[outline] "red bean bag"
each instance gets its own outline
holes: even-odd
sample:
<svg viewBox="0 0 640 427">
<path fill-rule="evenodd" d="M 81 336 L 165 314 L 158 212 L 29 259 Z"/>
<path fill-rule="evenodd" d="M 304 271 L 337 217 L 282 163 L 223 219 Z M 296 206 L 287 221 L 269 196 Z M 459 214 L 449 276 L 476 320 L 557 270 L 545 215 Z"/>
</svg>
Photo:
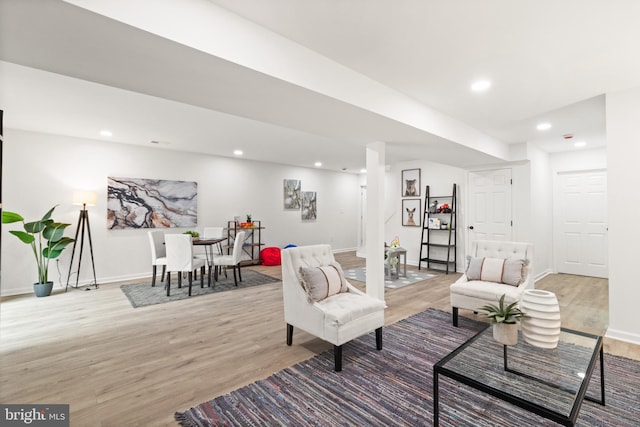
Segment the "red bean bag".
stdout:
<svg viewBox="0 0 640 427">
<path fill-rule="evenodd" d="M 262 262 L 262 265 L 270 266 L 274 266 L 281 265 L 281 252 L 280 248 L 276 247 L 268 247 L 260 250 L 260 258 Z"/>
</svg>

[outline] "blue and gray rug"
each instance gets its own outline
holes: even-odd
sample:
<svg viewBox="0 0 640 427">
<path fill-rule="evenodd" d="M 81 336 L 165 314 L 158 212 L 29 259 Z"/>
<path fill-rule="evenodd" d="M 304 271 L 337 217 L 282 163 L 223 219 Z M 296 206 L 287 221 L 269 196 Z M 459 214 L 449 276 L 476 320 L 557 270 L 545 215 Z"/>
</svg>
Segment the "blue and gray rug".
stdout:
<svg viewBox="0 0 640 427">
<path fill-rule="evenodd" d="M 150 282 L 126 285 L 120 285 L 121 289 L 131 304 L 135 308 L 164 303 L 189 298 L 188 291 L 188 279 L 182 279 L 182 287 L 178 288 L 177 274 L 172 274 L 172 283 L 169 297 L 167 297 L 164 283 L 160 281 L 159 275 L 155 287 L 152 287 Z M 280 281 L 280 280 L 257 272 L 250 269 L 242 269 L 242 281 L 239 281 L 236 287 L 231 269 L 226 276 L 223 274 L 219 276 L 217 281 L 214 282 L 212 276 L 212 286 L 208 288 L 206 276 L 204 280 L 204 287 L 201 289 L 200 277 L 193 281 L 191 298 L 203 295 L 231 290 L 256 286 Z"/>
<path fill-rule="evenodd" d="M 427 273 L 422 271 L 414 271 L 407 269 L 407 273 L 406 277 L 401 276 L 397 279 L 393 279 L 385 278 L 384 284 L 386 288 L 394 289 L 403 287 L 436 277 L 436 275 Z M 344 271 L 345 277 L 349 280 L 355 280 L 365 282 L 366 280 L 366 267 L 359 267 L 357 268 L 349 269 Z"/>
</svg>

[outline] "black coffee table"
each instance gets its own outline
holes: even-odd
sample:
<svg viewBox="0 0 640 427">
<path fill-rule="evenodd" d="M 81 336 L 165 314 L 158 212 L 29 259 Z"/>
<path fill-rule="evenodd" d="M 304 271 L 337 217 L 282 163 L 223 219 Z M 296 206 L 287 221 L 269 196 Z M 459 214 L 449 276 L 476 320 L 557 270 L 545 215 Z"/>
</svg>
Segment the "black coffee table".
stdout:
<svg viewBox="0 0 640 427">
<path fill-rule="evenodd" d="M 492 327 L 487 327 L 434 365 L 433 371 L 434 411 L 434 426 L 439 426 L 439 376 L 445 376 L 563 425 L 574 426 L 584 398 L 605 405 L 603 344 L 602 337 L 586 333 L 563 328 L 557 348 L 553 349 L 538 348 L 526 343 L 520 334 L 518 345 L 512 346 L 504 346 L 496 342 L 492 336 Z M 598 358 L 600 375 L 600 398 L 596 399 L 586 395 L 590 379 L 597 365 Z"/>
</svg>

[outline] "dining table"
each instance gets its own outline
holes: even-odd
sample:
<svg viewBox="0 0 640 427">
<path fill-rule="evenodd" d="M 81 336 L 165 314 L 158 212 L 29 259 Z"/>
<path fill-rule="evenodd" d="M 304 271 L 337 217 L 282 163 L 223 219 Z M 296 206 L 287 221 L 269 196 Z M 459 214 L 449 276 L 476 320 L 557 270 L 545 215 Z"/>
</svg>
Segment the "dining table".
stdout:
<svg viewBox="0 0 640 427">
<path fill-rule="evenodd" d="M 213 262 L 214 256 L 213 249 L 214 245 L 218 245 L 220 253 L 222 253 L 222 248 L 221 243 L 228 238 L 224 237 L 222 238 L 196 238 L 192 239 L 193 246 L 204 246 L 207 265 L 208 265 L 210 270 L 213 265 L 215 267 Z M 214 269 L 214 280 L 217 280 L 217 269 Z"/>
</svg>

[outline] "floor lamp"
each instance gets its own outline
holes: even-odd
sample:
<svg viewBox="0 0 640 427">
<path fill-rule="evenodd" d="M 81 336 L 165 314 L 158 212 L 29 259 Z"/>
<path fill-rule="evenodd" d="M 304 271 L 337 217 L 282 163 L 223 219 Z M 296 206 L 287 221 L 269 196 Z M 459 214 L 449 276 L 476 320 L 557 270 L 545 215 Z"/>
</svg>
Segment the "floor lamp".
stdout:
<svg viewBox="0 0 640 427">
<path fill-rule="evenodd" d="M 76 273 L 76 283 L 75 287 L 77 288 L 79 279 L 84 245 L 85 231 L 87 231 L 93 272 L 94 286 L 98 287 L 96 276 L 90 226 L 87 206 L 95 206 L 97 202 L 97 195 L 95 192 L 83 191 L 74 191 L 72 205 L 82 205 L 79 216 L 72 252 L 68 276 L 65 291 L 68 289 L 70 279 L 73 268 L 73 263 L 77 245 L 80 241 L 80 245 L 78 256 L 78 265 Z M 78 238 L 80 233 L 80 240 Z"/>
</svg>

